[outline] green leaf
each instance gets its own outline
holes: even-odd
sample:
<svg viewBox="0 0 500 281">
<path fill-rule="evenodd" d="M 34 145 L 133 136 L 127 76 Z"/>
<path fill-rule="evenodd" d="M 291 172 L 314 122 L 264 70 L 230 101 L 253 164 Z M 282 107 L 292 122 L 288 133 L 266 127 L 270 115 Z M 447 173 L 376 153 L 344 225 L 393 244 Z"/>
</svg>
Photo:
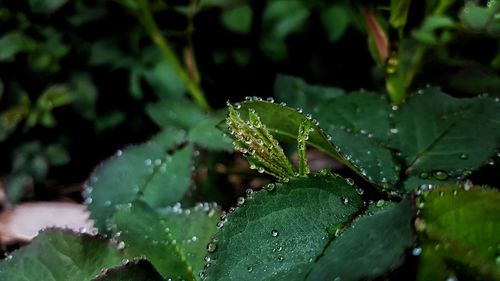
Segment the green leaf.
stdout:
<svg viewBox="0 0 500 281">
<path fill-rule="evenodd" d="M 197 124 L 189 130 L 188 136 L 188 140 L 200 146 L 205 148 L 218 150 L 233 151 L 233 145 L 230 137 L 225 134 L 218 129 L 217 126 L 223 118 L 220 113 L 206 118 L 202 121 Z"/>
<path fill-rule="evenodd" d="M 302 78 L 281 74 L 277 76 L 274 86 L 274 96 L 281 102 L 285 102 L 289 107 L 301 108 L 307 112 L 316 112 L 315 108 L 324 101 L 335 98 L 344 94 L 343 90 L 339 88 L 328 87 L 312 85 L 307 84 Z"/>
<path fill-rule="evenodd" d="M 68 0 L 29 0 L 29 3 L 32 11 L 36 13 L 52 13 L 54 12 L 65 4 Z"/>
<path fill-rule="evenodd" d="M 178 101 L 167 100 L 147 105 L 146 111 L 151 119 L 160 127 L 175 127 L 187 130 L 198 125 L 207 118 L 205 114 L 199 107 L 188 101 Z"/>
<path fill-rule="evenodd" d="M 403 29 L 406 24 L 409 10 L 411 4 L 411 0 L 391 0 L 390 11 L 390 15 L 389 22 L 394 28 L 399 29 Z"/>
<path fill-rule="evenodd" d="M 112 111 L 110 112 L 98 117 L 94 124 L 95 128 L 97 132 L 102 132 L 108 129 L 113 128 L 119 125 L 125 121 L 126 117 L 124 113 L 120 111 Z"/>
<path fill-rule="evenodd" d="M 33 179 L 28 173 L 24 172 L 20 172 L 9 175 L 5 183 L 7 191 L 7 196 L 10 203 L 14 204 L 18 202 L 22 198 L 25 188 L 29 183 L 33 181 Z"/>
<path fill-rule="evenodd" d="M 54 166 L 59 166 L 67 164 L 70 160 L 70 158 L 69 154 L 66 149 L 62 145 L 58 144 L 51 144 L 45 148 L 45 155 L 50 164 Z"/>
<path fill-rule="evenodd" d="M 263 12 L 263 29 L 268 32 L 266 36 L 271 37 L 275 37 L 279 39 L 285 39 L 290 34 L 301 29 L 309 16 L 310 12 L 309 10 L 302 1 L 292 0 L 280 0 L 268 2 Z"/>
<path fill-rule="evenodd" d="M 0 39 L 0 61 L 13 61 L 15 55 L 20 52 L 32 50 L 35 47 L 36 43 L 29 37 L 19 32 L 13 31 L 3 35 Z"/>
<path fill-rule="evenodd" d="M 375 211 L 369 210 L 362 216 L 356 219 L 350 227 L 342 231 L 339 237 L 332 241 L 319 258 L 308 276 L 307 280 L 331 280 L 335 279 L 344 280 L 371 280 L 394 269 L 402 263 L 406 250 L 412 246 L 414 241 L 412 222 L 415 213 L 408 198 L 398 204 Z"/>
<path fill-rule="evenodd" d="M 112 221 L 114 231 L 120 234 L 119 239 L 125 243 L 125 250 L 129 257 L 138 257 L 145 256 L 165 278 L 177 279 L 194 280 L 197 272 L 201 269 L 203 257 L 206 253 L 206 245 L 209 241 L 211 233 L 216 231 L 215 225 L 218 218 L 214 209 L 210 209 L 210 215 L 204 210 L 200 208 L 183 210 L 178 206 L 166 209 L 162 218 L 152 209 L 142 202 L 135 202 L 131 204 L 120 206 Z"/>
<path fill-rule="evenodd" d="M 155 143 L 147 143 L 131 147 L 119 152 L 95 171 L 86 185 L 86 201 L 91 212 L 91 219 L 95 220 L 95 225 L 101 232 L 106 232 L 107 221 L 112 217 L 115 210 L 115 206 L 141 199 L 153 207 L 164 207 L 169 206 L 181 200 L 191 184 L 191 161 L 193 148 L 189 145 L 169 155 L 165 153 L 163 147 Z"/>
<path fill-rule="evenodd" d="M 171 128 L 167 129 L 164 129 L 155 135 L 150 139 L 150 141 L 155 143 L 162 147 L 165 150 L 171 150 L 182 144 L 182 143 L 186 141 L 186 132 L 183 130 L 179 130 Z"/>
<path fill-rule="evenodd" d="M 443 93 L 437 88 L 427 88 L 406 103 L 402 105 L 400 109 L 394 113 L 393 146 L 400 151 L 402 157 L 406 163 L 406 174 L 418 176 L 422 173 L 427 173 L 437 179 L 443 180 L 451 176 L 465 176 L 485 163 L 489 158 L 495 154 L 500 142 L 500 103 L 492 99 L 485 97 L 461 99 L 451 97 Z"/>
<path fill-rule="evenodd" d="M 500 231 L 500 194 L 497 189 L 487 189 L 479 187 L 447 185 L 425 192 L 421 198 L 421 207 L 420 214 L 416 227 L 420 231 L 421 241 L 421 248 L 420 265 L 418 271 L 418 280 L 435 280 L 444 279 L 450 276 L 455 276 L 460 280 L 500 280 L 500 266 L 498 262 L 500 239 L 499 235 Z"/>
<path fill-rule="evenodd" d="M 324 27 L 328 35 L 329 42 L 335 42 L 339 40 L 344 34 L 350 22 L 351 14 L 351 10 L 348 5 L 340 4 L 333 4 L 326 8 L 321 11 L 321 20 Z"/>
<path fill-rule="evenodd" d="M 153 68 L 145 70 L 144 75 L 145 80 L 149 83 L 152 88 L 154 93 L 161 99 L 167 99 L 169 100 L 183 98 L 186 90 L 184 85 L 170 65 L 166 61 L 162 60 L 153 67 Z"/>
<path fill-rule="evenodd" d="M 206 270 L 201 274 L 209 280 L 302 280 L 312 265 L 311 261 L 317 258 L 328 245 L 333 236 L 330 231 L 332 227 L 347 224 L 362 206 L 362 201 L 355 189 L 349 182 L 338 176 L 315 174 L 307 177 L 293 178 L 287 183 L 280 183 L 273 185 L 272 191 L 261 191 L 255 192 L 239 207 L 222 221 L 223 225 L 208 247 L 210 261 L 205 266 Z"/>
<path fill-rule="evenodd" d="M 451 18 L 444 16 L 431 16 L 427 17 L 420 28 L 413 30 L 412 34 L 413 38 L 421 42 L 428 44 L 433 44 L 444 43 L 447 38 L 445 32 L 442 32 L 440 36 L 438 36 L 438 31 L 444 29 L 448 29 L 453 28 L 455 24 Z"/>
<path fill-rule="evenodd" d="M 19 281 L 31 280 L 44 281 L 73 281 L 90 280 L 99 274 L 102 269 L 118 265 L 123 260 L 123 254 L 118 250 L 116 246 L 103 240 L 101 237 L 94 237 L 87 234 L 81 234 L 73 233 L 67 230 L 48 229 L 42 232 L 28 245 L 16 251 L 10 256 L 0 263 L 0 280 Z"/>
<path fill-rule="evenodd" d="M 138 259 L 126 263 L 117 267 L 107 269 L 94 279 L 91 281 L 165 281 L 162 277 L 151 264 L 149 261 L 142 259 Z"/>
<path fill-rule="evenodd" d="M 460 18 L 464 24 L 469 28 L 476 30 L 485 30 L 490 21 L 493 21 L 494 15 L 500 11 L 500 6 L 496 0 L 492 0 L 484 7 L 480 6 L 475 3 L 471 1 L 466 2 L 466 3 L 460 14 Z"/>
<path fill-rule="evenodd" d="M 224 10 L 221 15 L 221 21 L 224 26 L 228 29 L 234 32 L 238 33 L 247 34 L 251 28 L 253 12 L 251 7 L 248 5 L 243 5 L 230 9 Z"/>
</svg>

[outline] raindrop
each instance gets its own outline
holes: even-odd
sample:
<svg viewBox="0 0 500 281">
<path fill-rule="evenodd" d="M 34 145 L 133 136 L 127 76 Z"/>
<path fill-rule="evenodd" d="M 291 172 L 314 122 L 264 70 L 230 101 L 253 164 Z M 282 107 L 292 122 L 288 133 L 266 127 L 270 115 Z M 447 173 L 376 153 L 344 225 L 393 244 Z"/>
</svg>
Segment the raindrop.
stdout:
<svg viewBox="0 0 500 281">
<path fill-rule="evenodd" d="M 350 186 L 354 185 L 354 180 L 350 178 L 346 178 L 346 182 L 350 185 L 352 185 Z"/>
<path fill-rule="evenodd" d="M 271 191 L 275 190 L 275 184 L 271 184 L 273 183 L 269 184 L 268 183 L 265 187 L 264 185 L 264 189 L 265 189 L 270 192 Z"/>
<path fill-rule="evenodd" d="M 279 235 L 279 234 L 278 230 L 274 229 L 271 231 L 271 235 L 274 237 L 278 237 Z"/>
<path fill-rule="evenodd" d="M 211 260 L 210 256 L 205 256 L 204 259 L 205 262 L 210 262 Z"/>
<path fill-rule="evenodd" d="M 440 180 L 446 180 L 448 178 L 448 174 L 446 172 L 442 171 L 435 171 L 433 175 L 435 179 Z"/>
<path fill-rule="evenodd" d="M 125 248 L 125 243 L 122 241 L 120 241 L 117 245 L 117 249 L 121 250 Z"/>
<path fill-rule="evenodd" d="M 123 152 L 122 150 L 117 150 L 115 155 L 118 157 L 122 156 Z"/>
<path fill-rule="evenodd" d="M 104 206 L 107 207 L 111 206 L 112 202 L 111 204 L 111 201 L 108 200 L 104 202 Z"/>
<path fill-rule="evenodd" d="M 278 258 L 278 262 L 279 260 L 280 262 L 284 260 L 284 257 L 283 256 L 279 256 Z"/>
<path fill-rule="evenodd" d="M 145 165 L 148 166 L 150 166 L 152 164 L 152 160 L 150 159 L 146 159 L 145 161 Z"/>
<path fill-rule="evenodd" d="M 268 97 L 266 100 L 271 103 L 274 103 L 274 99 L 272 97 Z"/>
<path fill-rule="evenodd" d="M 468 154 L 464 153 L 463 153 L 461 154 L 460 154 L 459 158 L 463 160 L 469 159 L 467 158 L 469 157 Z"/>
<path fill-rule="evenodd" d="M 253 270 L 252 266 L 249 266 L 248 265 L 247 270 L 249 273 L 253 271 Z"/>
<path fill-rule="evenodd" d="M 472 187 L 473 185 L 472 181 L 468 180 L 464 183 L 464 189 L 465 191 L 469 191 Z"/>
<path fill-rule="evenodd" d="M 396 134 L 400 131 L 396 128 L 391 128 L 390 131 L 390 133 L 395 134 Z"/>
<path fill-rule="evenodd" d="M 424 172 L 420 173 L 419 177 L 422 179 L 426 179 L 430 176 L 429 175 L 427 172 Z"/>
<path fill-rule="evenodd" d="M 457 278 L 454 276 L 450 276 L 446 278 L 446 281 L 457 281 Z"/>
<path fill-rule="evenodd" d="M 209 242 L 211 243 L 208 243 L 207 247 L 207 251 L 210 253 L 212 253 L 216 251 L 217 247 L 217 245 L 213 242 Z"/>
<path fill-rule="evenodd" d="M 417 247 L 412 250 L 412 254 L 415 256 L 419 256 L 422 252 L 422 248 L 418 247 Z"/>
<path fill-rule="evenodd" d="M 259 167 L 258 170 L 259 173 L 264 173 L 265 170 L 261 167 Z"/>
<path fill-rule="evenodd" d="M 237 204 L 238 206 L 242 206 L 245 202 L 245 199 L 242 197 L 238 197 L 237 200 Z"/>
<path fill-rule="evenodd" d="M 377 207 L 383 207 L 385 205 L 385 201 L 381 199 L 382 200 L 378 200 L 376 204 Z"/>
<path fill-rule="evenodd" d="M 343 204 L 346 205 L 349 203 L 349 199 L 346 197 L 342 197 L 341 199 Z"/>
<path fill-rule="evenodd" d="M 220 229 L 224 226 L 224 222 L 223 221 L 219 221 L 216 226 L 219 230 Z"/>
<path fill-rule="evenodd" d="M 89 197 L 85 199 L 83 203 L 85 204 L 83 205 L 90 205 L 93 201 L 94 200 L 90 197 Z"/>
<path fill-rule="evenodd" d="M 251 197 L 253 194 L 253 189 L 249 188 L 245 190 L 246 195 L 247 197 Z"/>
</svg>

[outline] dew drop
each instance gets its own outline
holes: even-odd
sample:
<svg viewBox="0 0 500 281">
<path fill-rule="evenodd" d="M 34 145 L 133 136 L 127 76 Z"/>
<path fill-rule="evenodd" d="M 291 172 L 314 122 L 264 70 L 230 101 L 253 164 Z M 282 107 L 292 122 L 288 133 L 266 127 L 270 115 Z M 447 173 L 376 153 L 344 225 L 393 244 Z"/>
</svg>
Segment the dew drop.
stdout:
<svg viewBox="0 0 500 281">
<path fill-rule="evenodd" d="M 282 262 L 284 259 L 284 257 L 283 256 L 279 256 L 278 259 L 278 261 Z"/>
<path fill-rule="evenodd" d="M 249 273 L 253 271 L 253 267 L 251 266 L 249 266 L 248 265 L 247 270 Z"/>
<path fill-rule="evenodd" d="M 274 103 L 274 99 L 271 97 L 269 97 L 265 100 L 271 103 Z"/>
<path fill-rule="evenodd" d="M 120 241 L 117 245 L 117 249 L 121 250 L 125 248 L 125 243 L 122 241 Z"/>
<path fill-rule="evenodd" d="M 378 200 L 376 204 L 377 208 L 378 206 L 379 208 L 384 206 L 385 205 L 385 201 L 381 199 L 382 200 Z"/>
<path fill-rule="evenodd" d="M 245 199 L 242 197 L 238 197 L 237 200 L 237 204 L 238 206 L 242 206 L 245 202 Z"/>
<path fill-rule="evenodd" d="M 422 252 L 422 248 L 418 247 L 417 247 L 412 250 L 412 254 L 415 256 L 419 256 Z"/>
<path fill-rule="evenodd" d="M 427 172 L 424 172 L 420 173 L 419 177 L 422 179 L 426 179 L 430 176 L 429 175 Z"/>
<path fill-rule="evenodd" d="M 448 174 L 446 172 L 442 171 L 435 171 L 433 175 L 435 179 L 440 180 L 446 180 L 448 178 Z"/>
<path fill-rule="evenodd" d="M 259 173 L 264 173 L 265 170 L 261 167 L 259 167 L 258 170 Z"/>
<path fill-rule="evenodd" d="M 152 164 L 152 160 L 150 159 L 146 159 L 144 163 L 145 163 L 146 166 L 150 166 Z"/>
<path fill-rule="evenodd" d="M 251 197 L 253 194 L 253 189 L 249 188 L 245 190 L 246 195 L 247 197 Z"/>
<path fill-rule="evenodd" d="M 219 221 L 216 226 L 219 230 L 220 229 L 224 226 L 224 222 L 223 221 Z"/>
<path fill-rule="evenodd" d="M 275 184 L 271 184 L 273 183 L 269 184 L 268 183 L 265 187 L 264 185 L 264 189 L 268 191 L 269 192 L 274 191 L 275 189 Z"/>
<path fill-rule="evenodd" d="M 278 230 L 274 229 L 271 231 L 271 235 L 274 237 L 278 237 L 279 235 L 279 234 Z"/>
<path fill-rule="evenodd" d="M 464 153 L 460 154 L 459 158 L 463 160 L 465 160 L 469 158 L 468 154 Z"/>
<path fill-rule="evenodd" d="M 217 245 L 213 242 L 209 242 L 211 243 L 208 243 L 207 247 L 207 251 L 210 253 L 212 253 L 216 251 L 217 247 Z"/>
<path fill-rule="evenodd" d="M 341 199 L 343 204 L 346 205 L 349 203 L 349 199 L 346 197 L 342 197 Z"/>
<path fill-rule="evenodd" d="M 115 154 L 118 158 L 119 157 L 122 156 L 123 152 L 122 150 L 117 150 Z"/>
<path fill-rule="evenodd" d="M 347 178 L 346 181 L 349 185 L 353 186 L 354 184 L 354 180 L 350 178 Z"/>
</svg>

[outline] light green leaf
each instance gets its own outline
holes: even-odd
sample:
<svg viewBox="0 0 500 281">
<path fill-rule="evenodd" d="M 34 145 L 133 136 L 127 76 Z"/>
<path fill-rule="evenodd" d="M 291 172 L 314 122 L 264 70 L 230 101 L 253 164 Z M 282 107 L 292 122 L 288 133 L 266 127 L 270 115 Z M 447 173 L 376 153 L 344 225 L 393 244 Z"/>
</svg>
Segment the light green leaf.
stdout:
<svg viewBox="0 0 500 281">
<path fill-rule="evenodd" d="M 193 148 L 189 145 L 169 155 L 161 145 L 154 143 L 147 143 L 130 147 L 122 151 L 118 151 L 116 155 L 97 169 L 86 184 L 86 201 L 91 212 L 91 217 L 95 222 L 96 227 L 103 232 L 107 232 L 107 222 L 113 215 L 115 211 L 115 206 L 141 199 L 153 207 L 164 207 L 169 206 L 181 200 L 191 184 L 191 161 Z"/>
<path fill-rule="evenodd" d="M 303 280 L 312 265 L 312 261 L 318 257 L 328 245 L 333 236 L 332 227 L 342 226 L 350 221 L 355 213 L 362 207 L 362 201 L 355 188 L 344 179 L 337 176 L 316 174 L 305 177 L 293 178 L 287 183 L 280 183 L 273 186 L 273 191 L 262 190 L 254 193 L 239 207 L 222 221 L 223 226 L 208 246 L 209 260 L 202 275 L 211 280 Z"/>
<path fill-rule="evenodd" d="M 119 265 L 124 257 L 123 253 L 117 249 L 116 245 L 104 241 L 102 237 L 93 237 L 87 234 L 79 234 L 66 230 L 49 229 L 42 232 L 28 245 L 13 253 L 0 263 L 0 280 L 19 281 L 73 281 L 90 280 L 99 274 L 102 269 L 114 266 Z"/>
<path fill-rule="evenodd" d="M 226 28 L 234 32 L 238 33 L 247 34 L 251 28 L 253 12 L 251 7 L 248 5 L 242 5 L 231 9 L 223 10 L 221 17 L 221 21 Z"/>
<path fill-rule="evenodd" d="M 500 194 L 497 189 L 487 189 L 480 187 L 446 185 L 426 192 L 420 200 L 420 215 L 416 225 L 421 237 L 421 252 L 417 280 L 435 280 L 444 279 L 450 276 L 454 276 L 460 280 L 500 280 L 500 265 L 498 261 L 500 240 L 500 207 L 498 203 L 500 199 Z"/>
</svg>

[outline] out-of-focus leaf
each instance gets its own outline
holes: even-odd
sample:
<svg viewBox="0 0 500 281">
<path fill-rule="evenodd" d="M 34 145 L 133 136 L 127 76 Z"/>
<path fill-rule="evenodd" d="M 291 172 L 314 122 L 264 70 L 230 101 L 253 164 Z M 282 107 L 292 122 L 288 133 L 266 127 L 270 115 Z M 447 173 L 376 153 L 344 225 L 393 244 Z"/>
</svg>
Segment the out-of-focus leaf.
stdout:
<svg viewBox="0 0 500 281">
<path fill-rule="evenodd" d="M 210 149 L 216 149 L 228 151 L 232 151 L 233 147 L 231 138 L 219 130 L 217 126 L 224 118 L 221 113 L 207 118 L 196 125 L 189 131 L 188 135 L 188 139 L 194 143 L 203 147 Z"/>
<path fill-rule="evenodd" d="M 101 116 L 96 117 L 98 118 L 97 119 L 94 124 L 97 132 L 102 132 L 106 130 L 117 126 L 123 122 L 125 121 L 126 117 L 124 113 L 120 111 L 113 111 Z"/>
<path fill-rule="evenodd" d="M 411 2 L 411 0 L 391 0 L 390 9 L 390 15 L 389 22 L 394 28 L 399 29 L 403 29 L 406 24 L 409 10 Z"/>
<path fill-rule="evenodd" d="M 453 28 L 455 25 L 454 21 L 450 18 L 446 16 L 430 16 L 425 19 L 421 27 L 413 31 L 412 34 L 413 38 L 420 42 L 432 45 L 433 44 L 438 44 L 445 43 L 448 38 L 445 32 L 442 32 L 439 36 L 437 30 L 443 30 Z"/>
<path fill-rule="evenodd" d="M 344 34 L 350 22 L 351 14 L 351 9 L 347 6 L 343 4 L 333 4 L 321 11 L 321 20 L 324 27 L 328 35 L 328 37 L 331 42 L 335 42 L 339 40 Z"/>
<path fill-rule="evenodd" d="M 96 111 L 97 89 L 93 82 L 88 74 L 77 74 L 72 77 L 69 87 L 73 98 L 72 103 L 72 107 L 81 115 L 85 118 L 89 120 L 95 120 L 97 115 Z"/>
<path fill-rule="evenodd" d="M 187 130 L 197 125 L 201 122 L 206 119 L 205 113 L 198 107 L 191 102 L 185 101 L 166 100 L 147 105 L 146 111 L 151 119 L 160 127 L 175 127 Z"/>
<path fill-rule="evenodd" d="M 16 31 L 12 31 L 3 35 L 0 39 L 0 61 L 13 61 L 15 55 L 20 52 L 32 50 L 35 46 L 36 43 L 32 39 L 20 32 Z"/>
<path fill-rule="evenodd" d="M 252 8 L 248 5 L 242 5 L 231 9 L 223 10 L 221 17 L 221 21 L 226 28 L 234 32 L 238 33 L 247 34 L 251 29 L 253 13 Z"/>
<path fill-rule="evenodd" d="M 425 192 L 419 203 L 421 207 L 420 215 L 415 227 L 420 231 L 421 239 L 420 257 L 417 280 L 434 280 L 445 279 L 453 275 L 459 280 L 500 280 L 500 267 L 498 261 L 498 245 L 500 245 L 500 208 L 498 203 L 500 199 L 500 194 L 497 189 L 489 189 L 473 186 L 468 187 L 448 185 Z"/>
<path fill-rule="evenodd" d="M 52 144 L 48 146 L 47 146 L 45 150 L 45 155 L 47 158 L 50 164 L 54 166 L 58 166 L 67 164 L 70 160 L 70 158 L 69 154 L 65 148 L 62 145 L 58 144 Z"/>
<path fill-rule="evenodd" d="M 52 13 L 54 12 L 64 5 L 68 0 L 29 0 L 29 3 L 32 11 L 36 13 Z"/>
<path fill-rule="evenodd" d="M 460 14 L 460 18 L 464 24 L 469 28 L 475 30 L 486 30 L 489 24 L 494 24 L 494 17 L 496 13 L 500 13 L 500 5 L 497 0 L 490 0 L 492 1 L 487 1 L 487 5 L 483 7 L 478 5 L 474 2 L 470 1 L 467 1 Z M 498 18 L 497 20 L 496 20 L 498 25 Z"/>
<path fill-rule="evenodd" d="M 167 62 L 163 60 L 156 64 L 153 68 L 145 70 L 144 75 L 145 80 L 150 84 L 154 93 L 161 99 L 166 99 L 170 100 L 175 99 L 179 99 L 183 97 L 185 93 L 185 89 L 184 85 L 175 72 Z"/>
<path fill-rule="evenodd" d="M 300 108 L 309 113 L 316 113 L 317 106 L 326 101 L 345 94 L 343 90 L 339 88 L 310 85 L 300 78 L 281 74 L 277 76 L 274 86 L 274 95 L 278 100 L 280 102 L 284 102 L 291 107 Z"/>
<path fill-rule="evenodd" d="M 23 195 L 24 188 L 31 182 L 34 180 L 32 178 L 28 173 L 22 172 L 18 173 L 17 173 L 10 175 L 7 179 L 6 184 L 7 192 L 7 196 L 10 202 L 14 204 L 18 202 L 21 198 Z"/>
</svg>

